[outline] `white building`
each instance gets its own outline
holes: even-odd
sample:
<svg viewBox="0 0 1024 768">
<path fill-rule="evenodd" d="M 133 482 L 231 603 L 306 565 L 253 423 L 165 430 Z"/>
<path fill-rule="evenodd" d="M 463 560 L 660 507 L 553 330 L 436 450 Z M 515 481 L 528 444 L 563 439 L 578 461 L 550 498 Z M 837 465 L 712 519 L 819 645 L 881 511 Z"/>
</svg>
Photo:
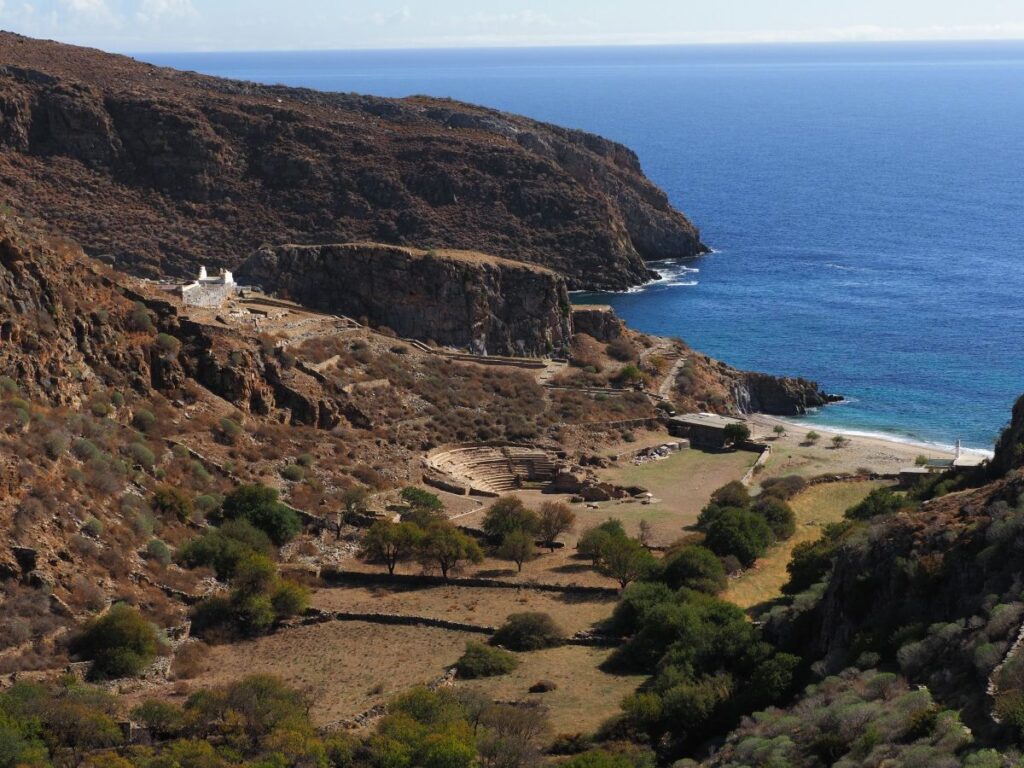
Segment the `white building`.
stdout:
<svg viewBox="0 0 1024 768">
<path fill-rule="evenodd" d="M 234 295 L 237 289 L 232 273 L 224 269 L 219 276 L 209 277 L 205 266 L 200 266 L 198 278 L 191 283 L 184 285 L 180 287 L 182 302 L 187 306 L 217 308 Z"/>
</svg>

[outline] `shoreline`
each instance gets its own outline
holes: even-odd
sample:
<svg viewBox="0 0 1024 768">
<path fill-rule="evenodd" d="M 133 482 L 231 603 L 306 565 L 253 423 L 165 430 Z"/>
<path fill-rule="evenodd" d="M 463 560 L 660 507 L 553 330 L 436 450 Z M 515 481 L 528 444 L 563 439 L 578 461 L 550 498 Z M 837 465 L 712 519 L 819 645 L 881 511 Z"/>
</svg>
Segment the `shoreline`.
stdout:
<svg viewBox="0 0 1024 768">
<path fill-rule="evenodd" d="M 801 466 L 813 465 L 816 470 L 854 472 L 862 468 L 868 468 L 880 474 L 896 474 L 902 469 L 914 467 L 918 457 L 922 455 L 930 459 L 954 459 L 955 447 L 894 438 L 886 435 L 868 434 L 839 427 L 802 422 L 797 419 L 760 414 L 748 414 L 746 418 L 755 436 L 764 439 L 773 446 L 773 453 L 779 460 L 776 464 L 776 471 L 787 465 L 798 471 Z M 962 449 L 958 466 L 976 465 L 991 457 L 991 453 L 972 449 Z M 813 430 L 822 437 L 813 445 L 804 444 L 804 435 Z M 832 448 L 831 439 L 839 434 L 849 441 L 841 448 Z M 780 424 L 787 432 L 778 438 L 772 430 Z"/>
<path fill-rule="evenodd" d="M 804 421 L 799 417 L 782 417 L 765 414 L 753 414 L 759 417 L 779 423 L 796 430 L 815 431 L 829 438 L 837 434 L 853 439 L 858 438 L 913 447 L 919 450 L 937 452 L 953 456 L 956 450 L 956 445 L 896 435 L 882 431 L 871 431 L 855 427 L 847 428 L 837 424 L 825 424 L 816 422 Z M 991 458 L 994 454 L 993 450 L 961 445 L 961 456 L 965 458 L 976 456 L 980 459 Z"/>
</svg>

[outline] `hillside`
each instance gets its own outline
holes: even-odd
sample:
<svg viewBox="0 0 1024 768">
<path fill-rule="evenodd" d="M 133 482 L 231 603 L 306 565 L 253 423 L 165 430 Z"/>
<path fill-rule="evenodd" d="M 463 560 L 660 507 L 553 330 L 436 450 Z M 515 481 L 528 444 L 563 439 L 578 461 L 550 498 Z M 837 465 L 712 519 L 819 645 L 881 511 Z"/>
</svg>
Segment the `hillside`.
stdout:
<svg viewBox="0 0 1024 768">
<path fill-rule="evenodd" d="M 571 288 L 626 288 L 652 276 L 644 261 L 697 256 L 705 251 L 695 227 L 669 204 L 666 195 L 646 178 L 633 151 L 597 136 L 453 101 L 416 97 L 398 100 L 258 85 L 175 71 L 96 51 L 2 33 L 0 42 L 0 197 L 77 239 L 90 254 L 112 257 L 120 267 L 141 274 L 191 274 L 198 265 L 236 267 L 262 243 L 316 244 L 368 240 L 415 247 L 472 249 L 551 267 L 567 275 Z"/>
</svg>

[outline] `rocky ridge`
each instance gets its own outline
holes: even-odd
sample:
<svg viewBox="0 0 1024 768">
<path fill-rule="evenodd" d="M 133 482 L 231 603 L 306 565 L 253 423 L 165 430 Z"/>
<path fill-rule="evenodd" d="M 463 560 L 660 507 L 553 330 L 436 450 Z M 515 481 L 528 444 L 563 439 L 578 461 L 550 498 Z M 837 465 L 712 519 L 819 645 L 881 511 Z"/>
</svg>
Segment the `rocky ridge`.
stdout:
<svg viewBox="0 0 1024 768">
<path fill-rule="evenodd" d="M 694 257 L 706 251 L 693 224 L 671 206 L 665 194 L 644 176 L 636 154 L 621 145 L 593 135 L 453 101 L 418 97 L 397 100 L 258 85 L 161 68 L 92 50 L 0 33 L 0 191 L 19 211 L 34 215 L 76 238 L 91 255 L 106 255 L 135 273 L 192 275 L 197 265 L 234 268 L 264 242 L 319 244 L 365 240 L 427 248 L 470 248 L 554 268 L 566 276 L 571 288 L 621 289 L 651 278 L 645 260 Z"/>
</svg>

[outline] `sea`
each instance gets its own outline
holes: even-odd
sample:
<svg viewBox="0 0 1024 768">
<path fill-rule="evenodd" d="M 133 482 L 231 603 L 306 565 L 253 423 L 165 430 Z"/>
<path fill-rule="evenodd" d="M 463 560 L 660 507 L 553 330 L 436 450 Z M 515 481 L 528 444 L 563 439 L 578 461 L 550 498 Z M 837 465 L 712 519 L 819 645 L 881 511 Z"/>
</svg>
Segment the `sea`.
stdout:
<svg viewBox="0 0 1024 768">
<path fill-rule="evenodd" d="M 577 295 L 576 301 L 610 303 L 629 324 L 648 333 L 679 336 L 700 351 L 739 367 L 810 378 L 847 400 L 806 416 L 810 423 L 916 442 L 991 448 L 1024 381 L 1024 42 L 980 42 L 236 53 L 135 54 L 150 62 L 232 78 L 394 97 L 423 94 L 469 101 L 601 134 L 634 148 L 645 171 L 696 224 L 713 252 L 696 260 L 653 263 L 662 279 L 624 293 Z"/>
</svg>

